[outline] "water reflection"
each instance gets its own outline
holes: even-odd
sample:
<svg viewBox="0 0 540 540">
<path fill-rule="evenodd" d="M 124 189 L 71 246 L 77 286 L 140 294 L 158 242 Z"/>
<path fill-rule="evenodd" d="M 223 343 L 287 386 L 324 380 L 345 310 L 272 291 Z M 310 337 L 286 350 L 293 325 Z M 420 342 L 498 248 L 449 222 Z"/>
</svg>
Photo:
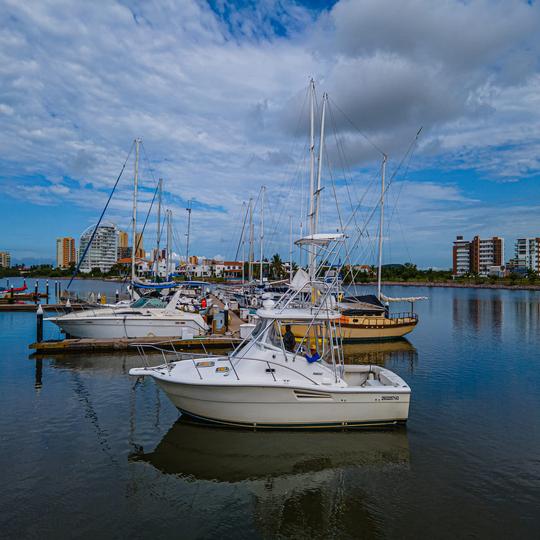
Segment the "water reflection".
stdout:
<svg viewBox="0 0 540 540">
<path fill-rule="evenodd" d="M 409 467 L 409 445 L 405 428 L 387 431 L 304 432 L 268 432 L 242 431 L 197 425 L 182 418 L 175 423 L 153 451 L 130 454 L 129 461 L 150 463 L 155 469 L 189 483 L 207 481 L 234 485 L 249 492 L 253 498 L 255 519 L 264 536 L 275 537 L 285 533 L 292 534 L 297 526 L 302 526 L 301 535 L 307 537 L 320 536 L 320 532 L 332 530 L 332 522 L 338 521 L 346 534 L 356 536 L 360 526 L 363 534 L 377 532 L 377 520 L 374 515 L 375 510 L 365 501 L 367 497 L 352 479 L 368 471 L 407 471 Z"/>
<path fill-rule="evenodd" d="M 407 365 L 411 373 L 418 360 L 418 354 L 416 348 L 405 338 L 400 339 L 390 341 L 366 343 L 347 344 L 343 345 L 345 362 L 349 364 L 376 364 L 391 369 L 401 366 Z"/>
<path fill-rule="evenodd" d="M 477 333 L 483 330 L 488 330 L 493 333 L 494 337 L 500 338 L 502 329 L 504 324 L 504 305 L 502 300 L 499 296 L 495 296 L 487 298 L 454 296 L 452 299 L 452 312 L 454 329 L 460 330 L 469 329 Z"/>
</svg>

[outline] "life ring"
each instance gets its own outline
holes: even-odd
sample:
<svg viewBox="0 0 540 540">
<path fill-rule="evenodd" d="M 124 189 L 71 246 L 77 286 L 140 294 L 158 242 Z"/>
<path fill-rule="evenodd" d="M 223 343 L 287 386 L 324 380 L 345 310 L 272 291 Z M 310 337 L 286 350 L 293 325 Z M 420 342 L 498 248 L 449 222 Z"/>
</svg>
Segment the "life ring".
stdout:
<svg viewBox="0 0 540 540">
<path fill-rule="evenodd" d="M 257 307 L 258 302 L 256 297 L 252 297 L 251 302 L 251 306 L 253 307 Z"/>
</svg>

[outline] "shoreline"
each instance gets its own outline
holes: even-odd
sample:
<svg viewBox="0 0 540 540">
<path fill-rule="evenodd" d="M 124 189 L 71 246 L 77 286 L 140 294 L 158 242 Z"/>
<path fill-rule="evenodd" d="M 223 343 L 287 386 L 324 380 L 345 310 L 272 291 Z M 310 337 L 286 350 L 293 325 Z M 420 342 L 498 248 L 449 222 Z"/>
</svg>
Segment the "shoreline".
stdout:
<svg viewBox="0 0 540 540">
<path fill-rule="evenodd" d="M 403 282 L 397 281 L 383 281 L 382 285 L 413 287 L 424 287 L 431 288 L 435 287 L 446 288 L 466 288 L 489 289 L 525 290 L 540 291 L 540 284 L 536 285 L 518 284 L 513 285 L 501 283 L 486 283 L 480 284 L 452 282 L 434 282 L 412 281 Z M 348 285 L 361 286 L 376 286 L 375 282 L 364 283 L 362 282 L 357 282 Z"/>
</svg>

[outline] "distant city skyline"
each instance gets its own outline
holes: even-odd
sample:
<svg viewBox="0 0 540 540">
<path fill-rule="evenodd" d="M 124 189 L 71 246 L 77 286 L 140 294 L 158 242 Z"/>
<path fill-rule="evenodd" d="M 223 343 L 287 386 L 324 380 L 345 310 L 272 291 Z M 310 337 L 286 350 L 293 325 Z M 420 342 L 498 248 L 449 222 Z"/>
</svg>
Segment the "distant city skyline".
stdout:
<svg viewBox="0 0 540 540">
<path fill-rule="evenodd" d="M 319 99 L 326 90 L 330 96 L 323 157 L 321 230 L 334 231 L 342 220 L 361 225 L 377 202 L 381 152 L 389 154 L 384 263 L 412 262 L 421 267 L 451 268 L 449 249 L 456 235 L 504 236 L 508 244 L 540 231 L 540 114 L 538 103 L 540 37 L 537 31 L 540 5 L 512 0 L 434 3 L 424 0 L 396 3 L 377 0 L 325 2 L 202 3 L 188 0 L 181 4 L 109 2 L 98 10 L 90 4 L 76 3 L 59 8 L 46 1 L 4 4 L 0 21 L 8 36 L 0 45 L 5 62 L 1 76 L 0 249 L 11 252 L 12 262 L 54 262 L 56 237 L 79 237 L 99 216 L 135 137 L 142 137 L 139 223 L 143 222 L 158 177 L 164 178 L 164 206 L 173 210 L 176 252 L 183 253 L 189 203 L 192 207 L 192 250 L 233 260 L 237 249 L 244 203 L 266 185 L 266 257 L 278 252 L 287 259 L 290 215 L 296 237 L 306 228 L 308 171 L 306 90 L 310 76 L 315 80 Z M 132 155 L 105 218 L 130 231 Z M 377 212 L 373 213 L 355 258 L 373 265 Z M 144 234 L 148 251 L 157 230 L 153 215 Z M 411 156 L 406 153 L 420 127 L 422 132 Z M 352 219 L 352 209 L 360 199 L 364 204 Z M 333 198 L 334 190 L 340 203 L 340 216 Z"/>
</svg>

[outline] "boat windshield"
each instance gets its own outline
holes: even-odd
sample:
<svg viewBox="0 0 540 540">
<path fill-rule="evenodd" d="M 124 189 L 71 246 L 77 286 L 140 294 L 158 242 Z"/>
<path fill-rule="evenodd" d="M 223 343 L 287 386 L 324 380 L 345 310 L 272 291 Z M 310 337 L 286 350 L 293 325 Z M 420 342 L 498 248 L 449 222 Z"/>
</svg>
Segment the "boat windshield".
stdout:
<svg viewBox="0 0 540 540">
<path fill-rule="evenodd" d="M 167 304 L 160 299 L 156 298 L 147 298 L 141 297 L 130 306 L 133 308 L 165 308 Z"/>
</svg>

